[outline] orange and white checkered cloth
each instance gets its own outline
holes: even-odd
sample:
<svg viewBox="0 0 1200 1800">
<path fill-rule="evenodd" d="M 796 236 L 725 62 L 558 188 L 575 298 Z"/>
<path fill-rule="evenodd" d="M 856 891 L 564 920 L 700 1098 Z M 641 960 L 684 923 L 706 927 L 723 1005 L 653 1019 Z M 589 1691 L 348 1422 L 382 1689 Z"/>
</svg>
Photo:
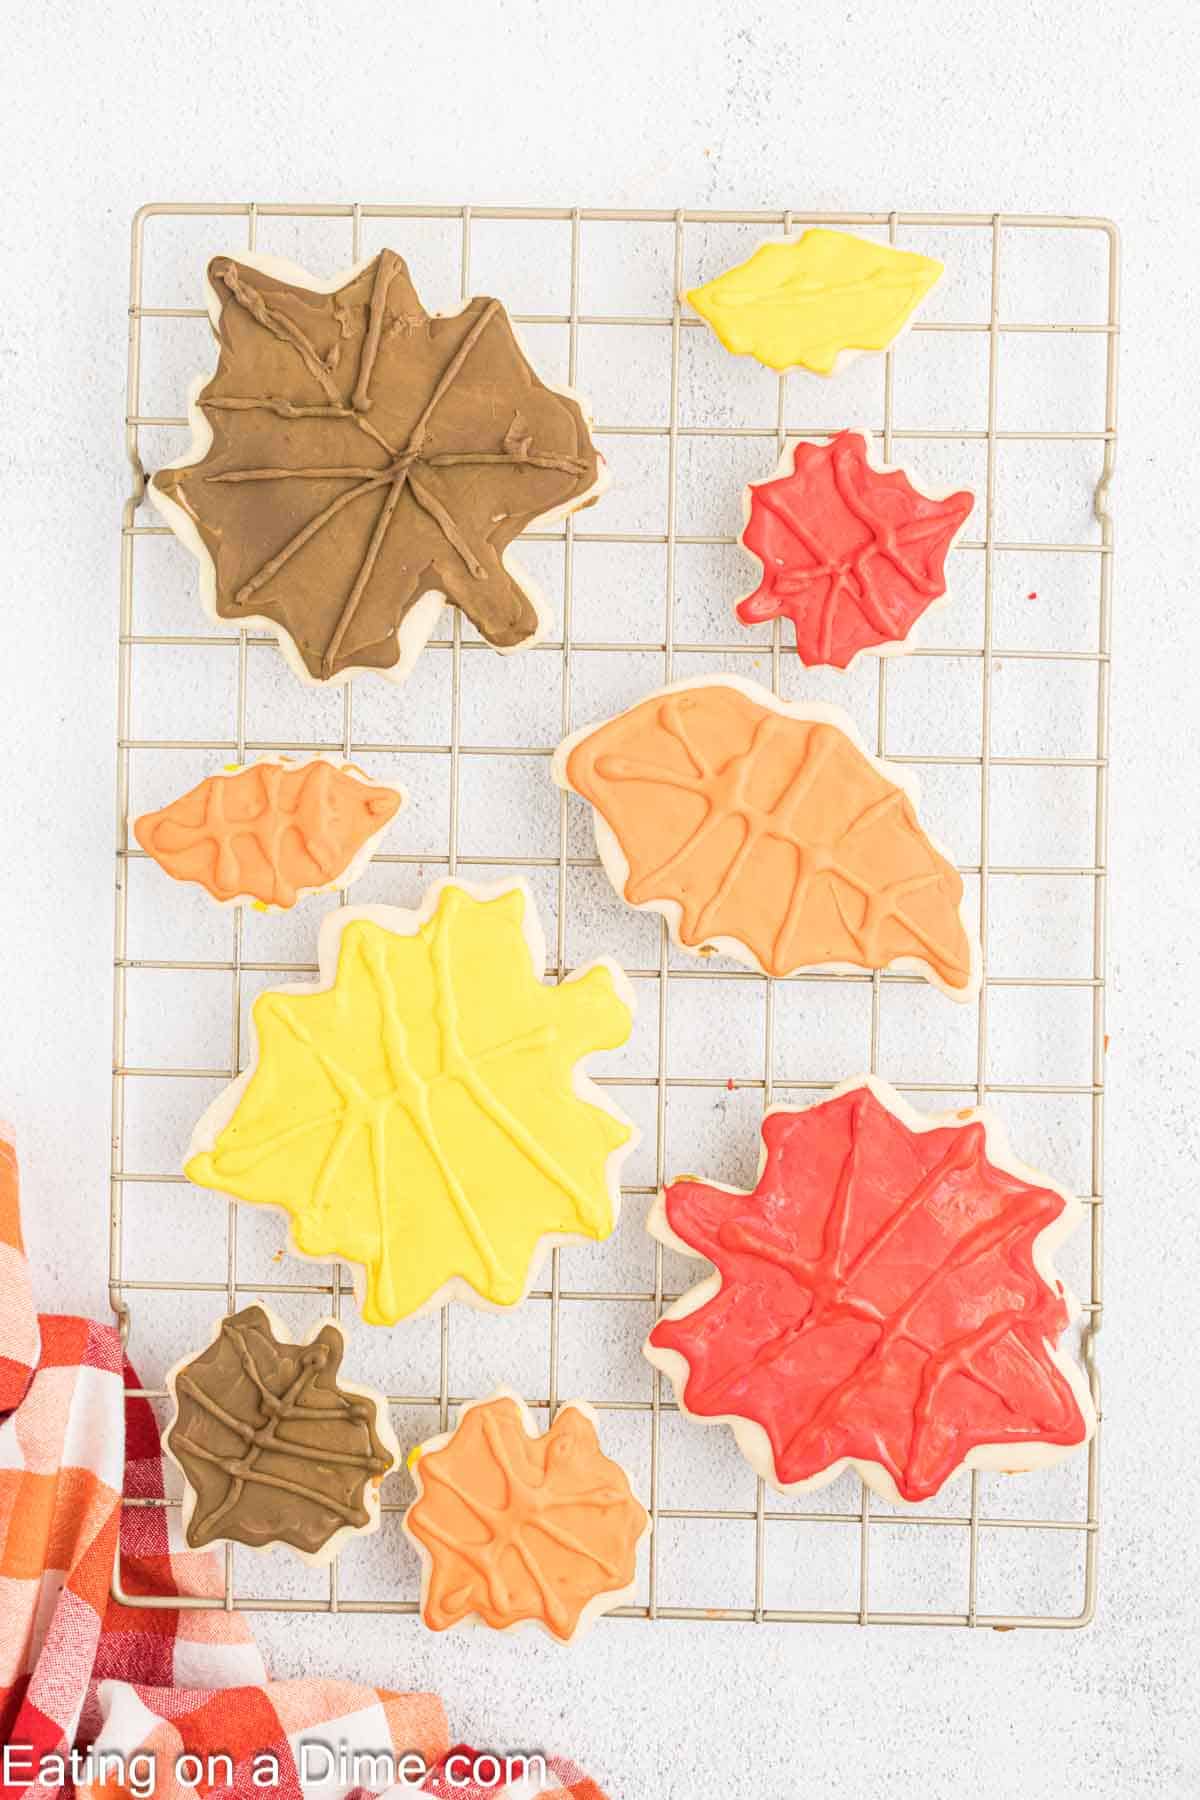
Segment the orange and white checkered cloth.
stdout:
<svg viewBox="0 0 1200 1800">
<path fill-rule="evenodd" d="M 10 1134 L 0 1126 L 0 1800 L 50 1800 L 71 1789 L 69 1751 L 92 1747 L 93 1763 L 80 1771 L 79 1800 L 117 1800 L 132 1792 L 99 1756 L 152 1756 L 157 1800 L 196 1792 L 173 1776 L 177 1757 L 223 1752 L 234 1760 L 234 1784 L 198 1787 L 213 1800 L 263 1794 L 252 1780 L 256 1755 L 275 1753 L 282 1773 L 276 1793 L 307 1800 L 295 1755 L 302 1740 L 328 1741 L 366 1752 L 417 1753 L 432 1770 L 421 1792 L 498 1800 L 504 1786 L 468 1786 L 446 1780 L 444 1759 L 453 1755 L 441 1699 L 324 1679 L 271 1683 L 242 1616 L 219 1609 L 139 1609 L 112 1602 L 109 1590 L 119 1539 L 124 1592 L 211 1596 L 222 1592 L 219 1566 L 210 1553 L 186 1549 L 174 1509 L 121 1507 L 121 1497 L 162 1497 L 163 1467 L 157 1427 L 149 1403 L 125 1392 L 140 1385 L 124 1357 L 116 1327 L 74 1317 L 36 1315 L 20 1230 L 16 1160 Z M 520 1800 L 604 1800 L 598 1788 L 571 1763 L 548 1760 L 548 1786 L 524 1785 Z M 307 1788 L 327 1800 L 367 1791 L 333 1780 Z M 44 1758 L 68 1759 L 68 1780 L 59 1786 L 44 1779 Z"/>
</svg>

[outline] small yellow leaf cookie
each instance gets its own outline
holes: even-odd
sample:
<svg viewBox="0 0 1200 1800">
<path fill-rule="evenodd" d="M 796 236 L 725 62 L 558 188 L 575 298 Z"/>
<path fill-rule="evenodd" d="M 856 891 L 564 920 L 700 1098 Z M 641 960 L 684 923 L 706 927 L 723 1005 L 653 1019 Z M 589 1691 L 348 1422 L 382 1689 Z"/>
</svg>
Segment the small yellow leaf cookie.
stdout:
<svg viewBox="0 0 1200 1800">
<path fill-rule="evenodd" d="M 845 232 L 813 227 L 797 238 L 765 242 L 747 260 L 687 294 L 687 299 L 712 328 L 723 346 L 734 354 L 751 356 L 777 372 L 796 366 L 829 376 L 860 353 L 884 351 L 907 326 L 915 309 L 942 276 L 943 263 Z"/>
</svg>

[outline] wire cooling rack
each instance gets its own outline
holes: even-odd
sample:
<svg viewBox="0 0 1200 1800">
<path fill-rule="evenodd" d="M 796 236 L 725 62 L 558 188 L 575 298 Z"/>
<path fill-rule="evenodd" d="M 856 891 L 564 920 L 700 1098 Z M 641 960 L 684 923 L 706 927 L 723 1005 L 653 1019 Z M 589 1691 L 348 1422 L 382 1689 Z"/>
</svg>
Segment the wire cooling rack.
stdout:
<svg viewBox="0 0 1200 1800">
<path fill-rule="evenodd" d="M 389 1332 L 351 1331 L 346 1368 L 387 1391 L 403 1444 L 444 1428 L 458 1402 L 512 1381 L 545 1416 L 573 1394 L 591 1400 L 653 1514 L 634 1617 L 1074 1628 L 1093 1617 L 1097 1588 L 1099 1444 L 1061 1468 L 1023 1476 L 965 1475 L 915 1512 L 888 1508 L 848 1475 L 798 1505 L 767 1492 L 718 1432 L 682 1419 L 637 1347 L 661 1305 L 698 1276 L 641 1233 L 647 1198 L 679 1166 L 751 1184 L 763 1103 L 820 1092 L 869 1062 L 928 1107 L 994 1098 L 1020 1153 L 1081 1190 L 1091 1222 L 1060 1260 L 1085 1305 L 1078 1346 L 1099 1404 L 1106 857 L 1112 529 L 1107 497 L 1116 451 L 1119 236 L 1107 220 L 983 214 L 663 211 L 234 203 L 146 205 L 133 220 L 126 441 L 134 482 L 123 513 L 120 607 L 110 1299 L 145 1380 L 206 1339 L 210 1318 L 262 1295 L 295 1322 L 354 1309 L 347 1275 L 283 1258 L 279 1227 L 192 1191 L 177 1168 L 191 1122 L 245 1061 L 244 1007 L 254 988 L 313 972 L 318 901 L 281 926 L 236 913 L 195 912 L 129 842 L 129 810 L 163 803 L 224 759 L 326 749 L 374 770 L 401 767 L 417 795 L 354 897 L 413 900 L 436 874 L 522 870 L 550 921 L 551 977 L 605 948 L 627 963 L 643 1002 L 633 1072 L 599 1071 L 645 1128 L 616 1248 L 553 1252 L 548 1281 L 519 1311 L 524 1329 L 460 1309 Z M 328 273 L 389 243 L 407 256 L 427 304 L 453 305 L 477 288 L 507 299 L 541 373 L 584 390 L 617 483 L 601 506 L 520 547 L 559 588 L 560 637 L 501 664 L 452 613 L 403 691 L 362 680 L 318 699 L 290 678 L 268 636 L 201 627 L 191 560 L 142 510 L 146 473 L 187 444 L 183 380 L 213 363 L 199 291 L 204 261 L 242 241 Z M 676 676 L 721 666 L 756 673 L 780 692 L 843 701 L 889 759 L 920 766 L 930 828 L 965 855 L 987 961 L 978 1008 L 953 1005 L 909 977 L 808 974 L 778 983 L 674 952 L 661 921 L 632 916 L 604 886 L 578 801 L 550 792 L 545 760 L 558 736 Z M 736 547 L 741 484 L 770 472 L 787 436 L 825 436 L 848 422 L 978 495 L 975 515 L 950 564 L 953 603 L 914 656 L 829 680 L 800 668 L 775 626 L 737 637 L 729 605 L 749 584 L 749 562 Z M 755 240 L 829 224 L 944 256 L 949 275 L 902 348 L 825 384 L 728 359 L 679 301 L 680 290 L 742 257 Z M 402 1471 L 384 1487 L 384 1529 L 324 1572 L 226 1547 L 223 1592 L 196 1599 L 137 1595 L 136 1604 L 276 1611 L 415 1612 L 419 1572 L 396 1527 L 409 1496 Z M 146 397 L 156 363 L 173 403 Z M 405 831 L 422 816 L 423 847 L 407 848 Z M 610 630 L 591 630 L 599 594 Z M 125 1504 L 179 1507 L 173 1494 Z M 162 1385 L 139 1390 L 164 1414 Z"/>
</svg>

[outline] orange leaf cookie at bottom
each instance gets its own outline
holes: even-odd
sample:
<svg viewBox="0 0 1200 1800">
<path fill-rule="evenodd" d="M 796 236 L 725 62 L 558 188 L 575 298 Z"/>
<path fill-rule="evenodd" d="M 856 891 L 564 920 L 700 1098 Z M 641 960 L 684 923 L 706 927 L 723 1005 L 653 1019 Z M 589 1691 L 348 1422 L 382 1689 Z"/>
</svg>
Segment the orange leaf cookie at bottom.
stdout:
<svg viewBox="0 0 1200 1800">
<path fill-rule="evenodd" d="M 199 883 L 222 905 L 252 901 L 265 910 L 287 910 L 306 895 L 351 882 L 364 871 L 384 829 L 406 800 L 401 789 L 371 781 L 355 767 L 320 756 L 300 764 L 278 759 L 220 771 L 157 812 L 143 814 L 132 823 L 136 842 L 174 879 Z"/>
<path fill-rule="evenodd" d="M 415 1448 L 408 1460 L 419 1494 L 404 1517 L 404 1531 L 420 1553 L 423 1569 L 420 1611 L 426 1626 L 439 1631 L 471 1618 L 500 1631 L 533 1624 L 564 1643 L 574 1640 L 601 1614 L 627 1601 L 634 1591 L 637 1544 L 650 1525 L 648 1515 L 632 1493 L 626 1472 L 600 1448 L 595 1415 L 581 1402 L 568 1402 L 559 1409 L 548 1431 L 540 1436 L 527 1408 L 515 1394 L 504 1390 L 464 1408 L 456 1428 Z"/>
<path fill-rule="evenodd" d="M 808 967 L 854 972 L 890 968 L 922 974 L 956 1000 L 972 1000 L 979 989 L 981 955 L 965 918 L 962 881 L 953 863 L 917 822 L 917 789 L 905 770 L 869 755 L 847 714 L 832 705 L 786 703 L 761 686 L 729 675 L 683 681 L 657 691 L 620 715 L 574 734 L 559 746 L 552 765 L 555 781 L 592 803 L 599 854 L 612 883 L 630 904 L 663 913 L 680 947 L 728 955 L 774 977 Z"/>
</svg>

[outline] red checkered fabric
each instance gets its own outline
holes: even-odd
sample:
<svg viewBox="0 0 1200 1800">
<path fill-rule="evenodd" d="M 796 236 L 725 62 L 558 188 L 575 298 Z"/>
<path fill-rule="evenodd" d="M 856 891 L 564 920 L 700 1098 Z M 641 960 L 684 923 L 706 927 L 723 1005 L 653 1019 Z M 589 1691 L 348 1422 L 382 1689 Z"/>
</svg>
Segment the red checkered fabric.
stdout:
<svg viewBox="0 0 1200 1800">
<path fill-rule="evenodd" d="M 20 1224 L 17 1164 L 11 1132 L 0 1124 L 0 1419 L 15 1408 L 26 1390 L 40 1353 L 38 1324 L 27 1272 Z"/>
<path fill-rule="evenodd" d="M 577 1765 L 561 1758 L 546 1758 L 546 1780 L 539 1777 L 524 1778 L 519 1768 L 511 1770 L 515 1780 L 509 1782 L 504 1774 L 498 1787 L 492 1779 L 492 1758 L 460 1745 L 454 1747 L 431 1772 L 418 1792 L 448 1800 L 503 1800 L 506 1795 L 512 1800 L 606 1800 L 602 1791 Z M 478 1769 L 481 1779 L 476 1782 L 468 1778 L 472 1765 Z"/>
<path fill-rule="evenodd" d="M 152 1758 L 155 1800 L 176 1800 L 196 1792 L 221 1800 L 273 1791 L 287 1800 L 369 1798 L 361 1782 L 304 1781 L 298 1753 L 302 1742 L 344 1744 L 350 1752 L 416 1754 L 430 1771 L 422 1792 L 473 1800 L 510 1794 L 513 1800 L 604 1800 L 598 1788 L 572 1764 L 550 1758 L 546 1783 L 460 1785 L 441 1700 L 432 1694 L 395 1692 L 324 1679 L 271 1683 L 242 1615 L 218 1609 L 140 1608 L 111 1601 L 109 1589 L 119 1542 L 124 1593 L 213 1597 L 223 1592 L 219 1565 L 211 1553 L 190 1551 L 179 1534 L 178 1509 L 122 1507 L 120 1498 L 161 1498 L 166 1490 L 158 1431 L 150 1404 L 125 1392 L 141 1384 L 123 1356 L 117 1329 L 81 1318 L 35 1314 L 20 1232 L 15 1154 L 7 1134 L 0 1137 L 0 1743 L 9 1766 L 0 1765 L 0 1800 L 55 1800 L 62 1787 L 43 1778 L 44 1760 L 91 1748 L 92 1762 L 79 1769 L 78 1800 L 123 1800 L 134 1791 L 113 1770 L 140 1754 Z M 178 1757 L 229 1755 L 233 1784 L 193 1783 L 175 1778 Z M 256 1757 L 277 1755 L 280 1781 L 271 1791 L 253 1782 Z"/>
</svg>

